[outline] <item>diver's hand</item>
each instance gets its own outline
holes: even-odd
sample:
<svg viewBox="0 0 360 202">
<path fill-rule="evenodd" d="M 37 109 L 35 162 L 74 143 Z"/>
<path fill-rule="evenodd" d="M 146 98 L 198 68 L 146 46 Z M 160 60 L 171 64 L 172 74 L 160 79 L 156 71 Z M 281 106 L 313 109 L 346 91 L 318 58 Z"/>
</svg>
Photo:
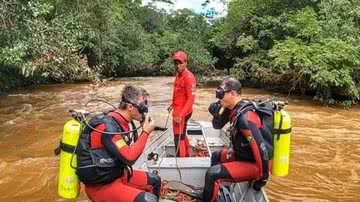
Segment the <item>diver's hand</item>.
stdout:
<svg viewBox="0 0 360 202">
<path fill-rule="evenodd" d="M 225 133 L 229 138 L 231 135 L 231 128 L 232 127 L 228 126 L 225 131 Z"/>
<path fill-rule="evenodd" d="M 180 116 L 177 116 L 173 117 L 174 122 L 178 123 L 179 125 L 181 123 L 182 117 Z"/>
<path fill-rule="evenodd" d="M 173 108 L 172 103 L 167 109 L 168 112 L 170 113 L 170 112 Z"/>
<path fill-rule="evenodd" d="M 219 115 L 220 110 L 222 107 L 220 103 L 218 102 L 213 102 L 215 103 L 211 103 L 208 109 L 208 110 L 210 113 L 210 114 L 214 116 Z"/>
<path fill-rule="evenodd" d="M 233 154 L 234 152 L 232 148 L 229 148 L 227 152 L 226 157 L 227 160 L 231 160 L 233 158 Z"/>
<path fill-rule="evenodd" d="M 149 117 L 151 116 L 147 115 L 146 115 L 144 120 L 143 127 L 142 126 L 143 131 L 149 134 L 153 131 L 155 127 L 155 123 L 153 119 Z"/>
</svg>

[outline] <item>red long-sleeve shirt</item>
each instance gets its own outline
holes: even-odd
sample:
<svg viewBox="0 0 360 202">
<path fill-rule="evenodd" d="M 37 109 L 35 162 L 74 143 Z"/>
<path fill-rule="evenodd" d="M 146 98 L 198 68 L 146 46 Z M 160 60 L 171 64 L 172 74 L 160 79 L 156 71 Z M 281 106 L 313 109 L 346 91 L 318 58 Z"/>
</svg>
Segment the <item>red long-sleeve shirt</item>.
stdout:
<svg viewBox="0 0 360 202">
<path fill-rule="evenodd" d="M 195 99 L 196 83 L 196 79 L 192 72 L 190 72 L 186 67 L 183 72 L 179 73 L 177 73 L 174 83 L 173 98 L 172 104 L 173 108 L 173 116 L 177 116 L 184 117 L 189 114 L 193 111 L 193 106 Z"/>
</svg>

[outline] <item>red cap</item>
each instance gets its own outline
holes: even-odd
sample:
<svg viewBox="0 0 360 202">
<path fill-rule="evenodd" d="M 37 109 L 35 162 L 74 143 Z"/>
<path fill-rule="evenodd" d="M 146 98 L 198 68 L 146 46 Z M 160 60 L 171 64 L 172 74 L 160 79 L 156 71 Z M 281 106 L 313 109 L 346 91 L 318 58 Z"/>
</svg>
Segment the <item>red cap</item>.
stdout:
<svg viewBox="0 0 360 202">
<path fill-rule="evenodd" d="M 182 62 L 186 62 L 187 61 L 187 57 L 186 53 L 182 51 L 179 51 L 175 53 L 172 57 L 172 59 L 173 61 L 178 60 Z"/>
</svg>

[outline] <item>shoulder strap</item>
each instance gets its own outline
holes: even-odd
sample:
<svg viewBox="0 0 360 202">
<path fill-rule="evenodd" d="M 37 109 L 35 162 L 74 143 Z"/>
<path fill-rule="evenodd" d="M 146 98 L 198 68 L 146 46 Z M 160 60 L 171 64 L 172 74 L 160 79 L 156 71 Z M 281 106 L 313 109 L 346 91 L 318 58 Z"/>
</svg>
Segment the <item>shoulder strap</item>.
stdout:
<svg viewBox="0 0 360 202">
<path fill-rule="evenodd" d="M 90 120 L 87 124 L 82 133 L 81 136 L 87 136 L 82 138 L 86 138 L 89 143 L 90 134 L 94 131 L 95 128 L 97 131 L 96 127 L 100 124 L 105 124 L 105 127 L 110 127 L 108 126 L 115 127 L 118 132 L 122 132 L 124 131 L 122 127 L 110 116 L 108 115 L 100 114 L 90 119 Z M 103 131 L 101 132 L 106 132 L 104 131 Z M 107 134 L 105 133 L 104 133 L 102 134 Z"/>
<path fill-rule="evenodd" d="M 105 125 L 109 125 L 117 127 L 118 131 L 119 130 L 118 132 L 123 132 L 124 130 L 121 125 L 121 124 L 118 123 L 114 118 L 114 117 L 108 114 L 109 115 L 105 115 L 105 119 L 104 117 L 103 122 Z"/>
<path fill-rule="evenodd" d="M 133 135 L 133 142 L 136 142 L 138 138 L 138 131 L 134 129 L 136 129 L 136 126 L 132 120 L 130 123 L 132 127 L 132 130 L 134 130 Z"/>
<path fill-rule="evenodd" d="M 254 101 L 249 101 L 249 102 L 245 104 L 238 109 L 238 112 L 243 113 L 250 110 L 255 110 L 261 117 L 261 115 L 272 116 L 274 111 L 271 106 L 265 106 L 267 105 L 258 106 L 260 105 L 256 102 Z"/>
<path fill-rule="evenodd" d="M 254 108 L 251 102 L 246 102 L 248 103 L 245 103 L 239 106 L 237 106 L 236 113 L 234 118 L 231 124 L 231 126 L 232 124 L 234 128 L 235 127 L 237 120 L 241 114 L 242 114 L 253 109 L 254 109 Z"/>
</svg>

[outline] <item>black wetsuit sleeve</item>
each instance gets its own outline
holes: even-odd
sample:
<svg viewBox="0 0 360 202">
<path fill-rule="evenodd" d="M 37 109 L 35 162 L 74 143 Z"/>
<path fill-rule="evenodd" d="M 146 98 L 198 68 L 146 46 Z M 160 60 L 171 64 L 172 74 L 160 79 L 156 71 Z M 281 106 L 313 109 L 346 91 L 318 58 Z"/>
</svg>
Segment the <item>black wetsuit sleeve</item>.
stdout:
<svg viewBox="0 0 360 202">
<path fill-rule="evenodd" d="M 230 112 L 230 110 L 229 109 L 225 109 L 223 113 L 221 114 L 223 115 L 217 115 L 213 116 L 212 123 L 213 127 L 216 129 L 220 129 L 224 127 L 229 120 Z"/>
<path fill-rule="evenodd" d="M 270 158 L 269 157 L 269 153 L 266 147 L 265 140 L 264 140 L 260 130 L 256 125 L 256 124 L 251 121 L 248 121 L 246 113 L 239 118 L 238 117 L 236 127 L 239 128 L 241 133 L 246 137 L 250 134 L 255 140 L 256 145 L 252 142 L 252 138 L 248 138 L 250 146 L 252 150 L 255 159 L 258 164 L 258 165 L 262 167 L 262 179 L 265 180 L 267 179 L 269 175 L 269 171 L 268 162 Z"/>
</svg>

